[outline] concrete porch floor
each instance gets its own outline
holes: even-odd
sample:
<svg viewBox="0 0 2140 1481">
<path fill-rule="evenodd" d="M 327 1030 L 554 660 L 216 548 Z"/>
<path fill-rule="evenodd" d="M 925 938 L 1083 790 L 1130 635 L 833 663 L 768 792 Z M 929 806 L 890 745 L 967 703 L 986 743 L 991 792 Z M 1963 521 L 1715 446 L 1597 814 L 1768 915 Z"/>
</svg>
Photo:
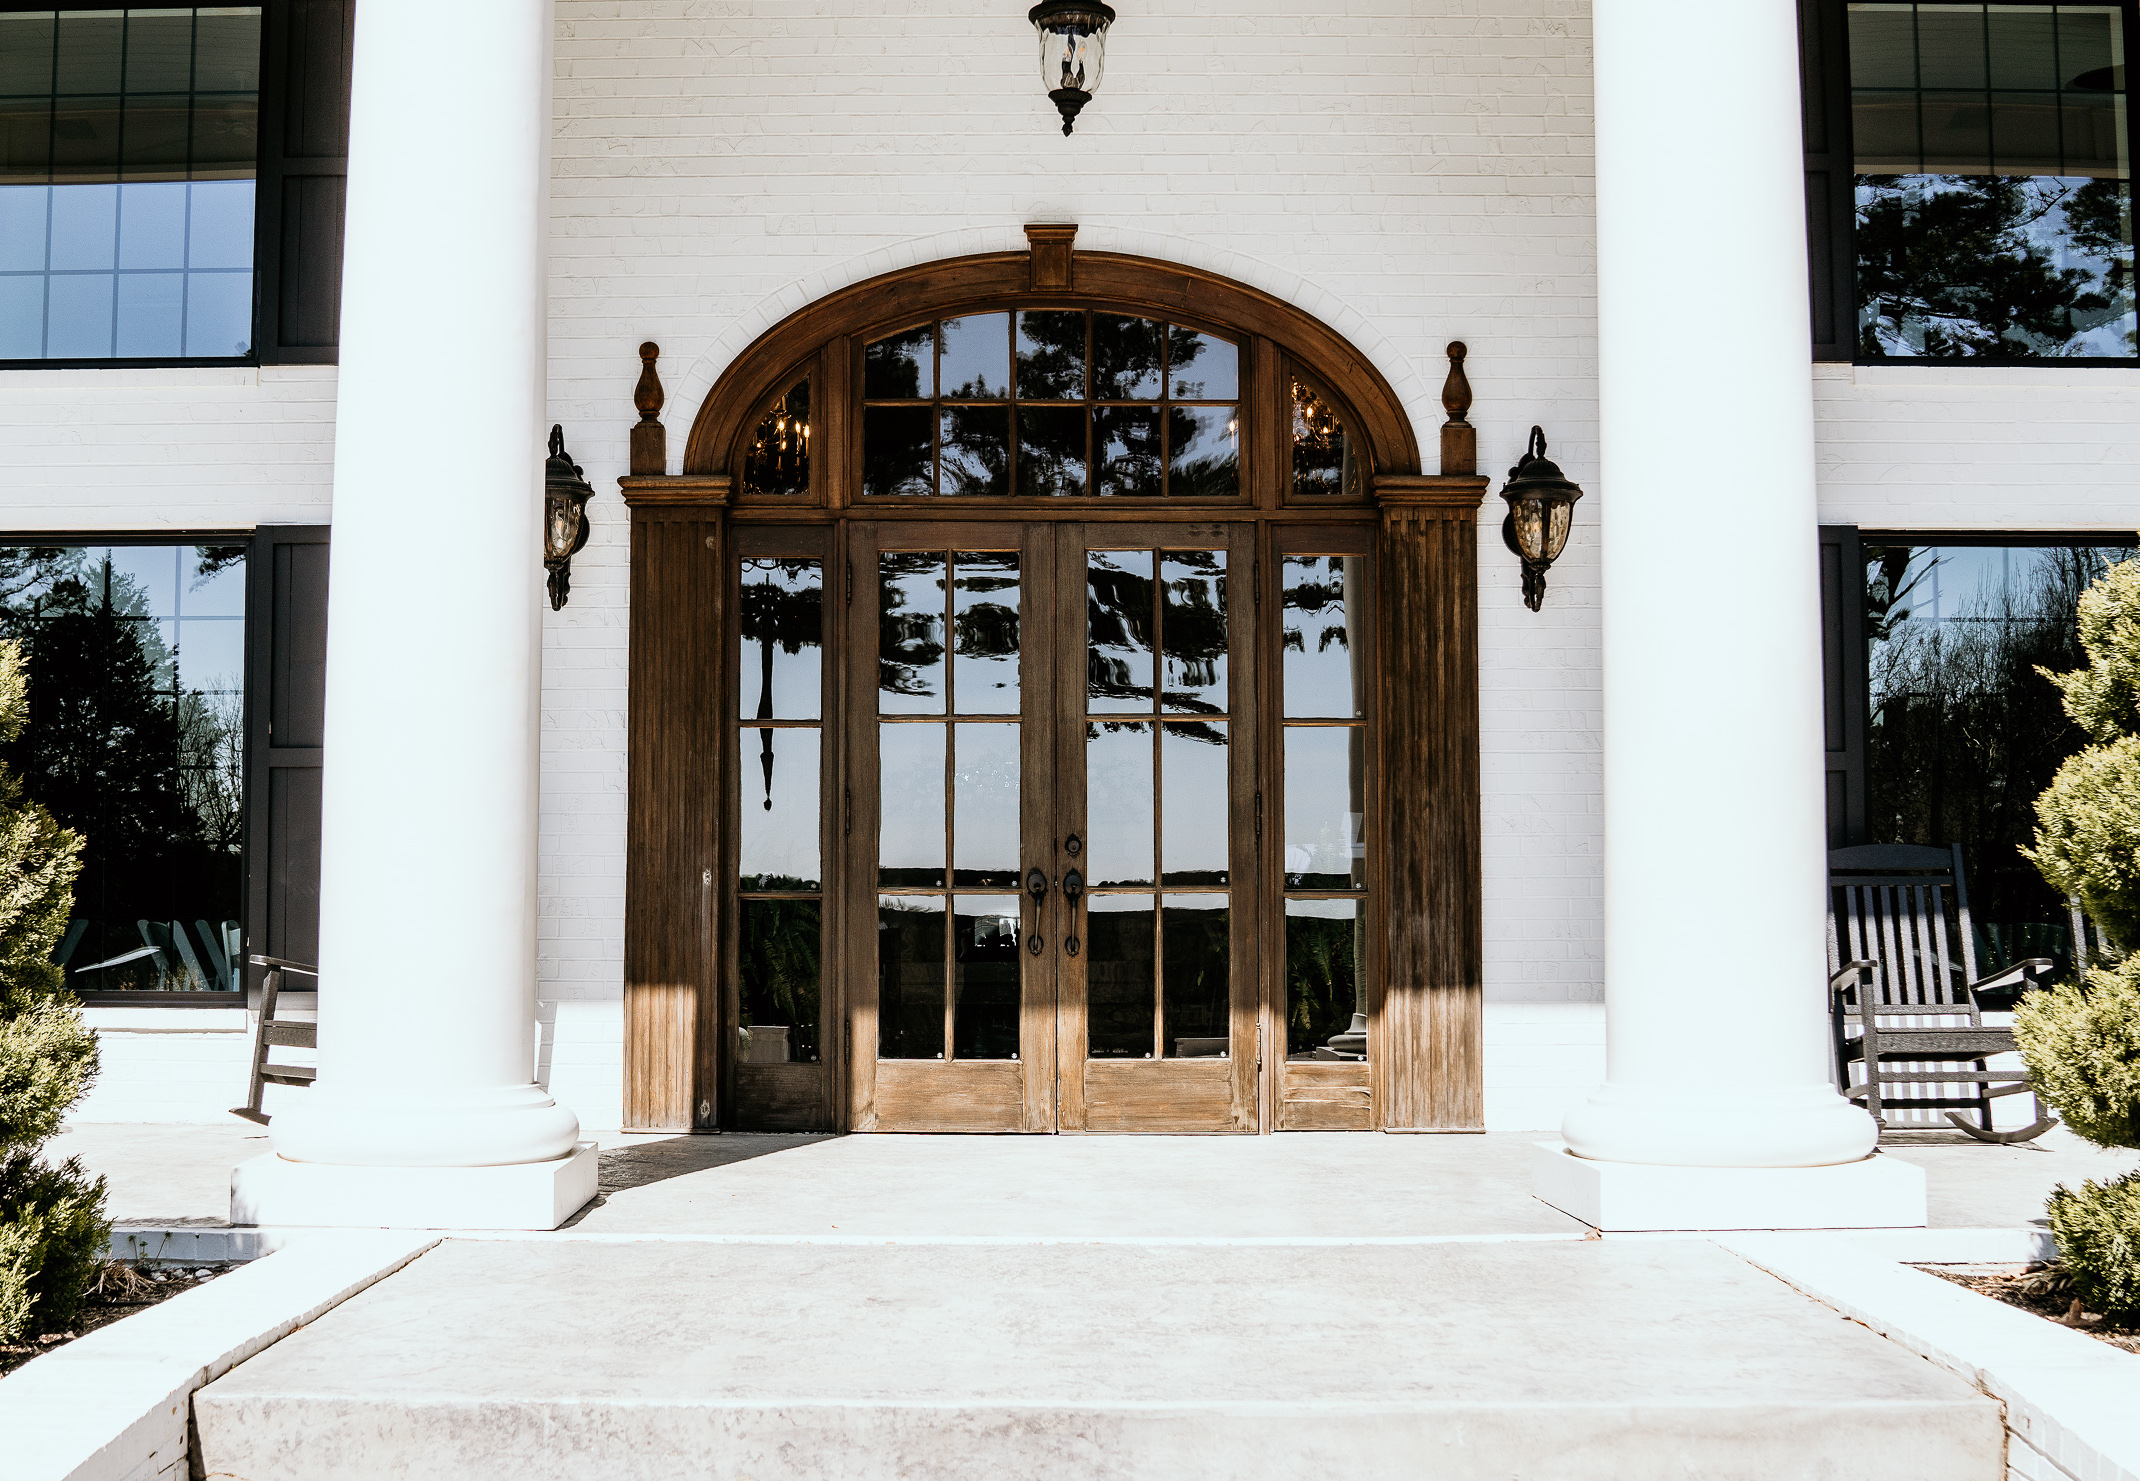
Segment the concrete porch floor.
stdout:
<svg viewBox="0 0 2140 1481">
<path fill-rule="evenodd" d="M 1580 1233 L 1580 1223 L 1532 1198 L 1526 1159 L 1540 1132 L 1452 1136 L 1295 1133 L 1266 1137 L 1005 1137 L 835 1136 L 733 1133 L 709 1136 L 590 1134 L 601 1143 L 602 1193 L 569 1227 L 591 1234 L 824 1235 L 1043 1237 L 1377 1237 Z M 73 1127 L 48 1144 L 51 1157 L 77 1156 L 111 1183 L 111 1213 L 120 1226 L 213 1227 L 227 1224 L 230 1168 L 268 1149 L 266 1130 L 233 1118 L 228 1123 L 191 1125 L 90 1124 Z M 1979 1145 L 1954 1132 L 1890 1135 L 1883 1151 L 1926 1168 L 1934 1228 L 2018 1228 L 2040 1218 L 2053 1185 L 2111 1177 L 2140 1166 L 2140 1154 L 2099 1151 L 2059 1128 L 2033 1143 L 2010 1147 Z"/>
<path fill-rule="evenodd" d="M 1668 1237 L 1585 1239 L 1583 1225 L 1529 1195 L 1529 1133 L 1472 1136 L 1297 1134 L 1267 1137 L 602 1136 L 602 1196 L 557 1234 L 452 1237 L 199 1390 L 192 1411 L 205 1473 L 268 1481 L 395 1475 L 410 1481 L 865 1478 L 869 1481 L 1278 1479 L 1315 1471 L 1377 1478 L 1764 1481 L 1875 1473 L 1891 1481 L 2006 1481 L 1999 1403 L 1708 1239 Z M 53 1144 L 107 1175 L 123 1224 L 220 1224 L 230 1166 L 268 1147 L 259 1127 L 79 1126 Z M 2030 1147 L 1989 1147 L 1938 1134 L 1894 1137 L 1888 1153 L 1927 1168 L 1935 1227 L 2015 1229 L 2038 1217 L 2052 1183 L 2110 1176 L 2135 1164 L 2057 1132 Z"/>
</svg>

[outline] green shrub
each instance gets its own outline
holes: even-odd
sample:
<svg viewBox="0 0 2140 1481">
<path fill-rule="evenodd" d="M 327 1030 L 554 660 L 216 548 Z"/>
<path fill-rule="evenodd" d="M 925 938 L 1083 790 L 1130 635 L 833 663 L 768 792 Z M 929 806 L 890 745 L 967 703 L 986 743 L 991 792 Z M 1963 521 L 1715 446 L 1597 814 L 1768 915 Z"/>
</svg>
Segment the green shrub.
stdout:
<svg viewBox="0 0 2140 1481">
<path fill-rule="evenodd" d="M 2049 1204 L 2050 1221 L 2072 1288 L 2087 1310 L 2115 1317 L 2140 1316 L 2140 1173 L 2131 1173 L 2101 1184 L 2085 1180 L 2078 1192 L 2061 1185 L 2053 1192 Z"/>
<path fill-rule="evenodd" d="M 56 1166 L 40 1161 L 31 1150 L 19 1150 L 0 1158 L 0 1343 L 71 1329 L 100 1265 L 112 1226 L 104 1211 L 106 1180 L 92 1175 L 74 1158 Z"/>
<path fill-rule="evenodd" d="M 2022 850 L 2052 887 L 2067 895 L 2078 896 L 2084 909 L 2124 951 L 2140 945 L 2140 736 L 2125 736 L 2088 747 L 2064 762 L 2037 803 L 2036 848 Z"/>
<path fill-rule="evenodd" d="M 2048 991 L 2025 995 L 2015 1011 L 2014 1032 L 2038 1093 L 2077 1135 L 2106 1148 L 2140 1146 L 2140 955 L 2111 968 L 2090 970 L 2085 985 L 2062 984 Z"/>
</svg>

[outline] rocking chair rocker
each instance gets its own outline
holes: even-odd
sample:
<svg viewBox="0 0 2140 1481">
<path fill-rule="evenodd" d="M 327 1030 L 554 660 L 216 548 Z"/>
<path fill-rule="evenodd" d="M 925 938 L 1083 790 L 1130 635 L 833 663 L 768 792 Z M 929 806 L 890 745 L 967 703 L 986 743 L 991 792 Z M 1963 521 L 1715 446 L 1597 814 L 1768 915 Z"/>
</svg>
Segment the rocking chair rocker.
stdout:
<svg viewBox="0 0 2140 1481">
<path fill-rule="evenodd" d="M 1829 936 L 1830 990 L 1839 1082 L 1847 1098 L 1862 1102 L 1884 1128 L 1884 1090 L 1901 1086 L 1975 1087 L 1975 1094 L 1886 1098 L 1899 1107 L 1942 1110 L 1953 1125 L 1981 1142 L 2016 1143 L 2034 1139 L 2058 1124 L 2036 1099 L 2034 1121 L 2005 1133 L 1993 1129 L 1992 1100 L 2035 1091 L 2025 1069 L 1987 1069 L 1989 1058 L 2016 1050 L 2012 1030 L 1984 1024 L 1984 1008 L 2004 1009 L 2025 992 L 2048 986 L 2056 966 L 2050 958 L 2028 958 L 1981 977 L 1959 846 L 1866 845 L 1830 851 Z M 1862 1067 L 1863 1079 L 1852 1084 L 1852 1066 Z"/>
</svg>

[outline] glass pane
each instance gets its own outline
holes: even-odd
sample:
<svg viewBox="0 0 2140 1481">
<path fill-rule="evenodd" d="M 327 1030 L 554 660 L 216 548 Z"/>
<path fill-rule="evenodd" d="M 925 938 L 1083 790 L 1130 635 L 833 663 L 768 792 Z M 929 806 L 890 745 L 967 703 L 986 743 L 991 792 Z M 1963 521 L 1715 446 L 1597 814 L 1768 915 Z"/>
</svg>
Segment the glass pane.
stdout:
<svg viewBox="0 0 2140 1481">
<path fill-rule="evenodd" d="M 1152 1058 L 1155 1038 L 1154 896 L 1142 894 L 1086 896 L 1085 940 L 1088 1054 L 1092 1058 Z"/>
<path fill-rule="evenodd" d="M 1020 898 L 1015 895 L 961 895 L 954 898 L 953 925 L 954 1058 L 1013 1060 L 1019 1058 L 1020 979 Z"/>
<path fill-rule="evenodd" d="M 116 265 L 118 185 L 72 185 L 52 190 L 51 259 L 54 270 L 108 269 Z"/>
<path fill-rule="evenodd" d="M 1169 375 L 1172 397 L 1185 400 L 1230 401 L 1238 398 L 1238 350 L 1232 343 L 1188 328 L 1169 325 Z"/>
<path fill-rule="evenodd" d="M 1171 406 L 1167 411 L 1169 462 L 1167 495 L 1179 498 L 1230 498 L 1239 494 L 1237 413 L 1234 407 L 1195 407 Z"/>
<path fill-rule="evenodd" d="M 1056 497 L 1083 496 L 1087 491 L 1086 443 L 1088 414 L 1083 408 L 1021 406 L 1016 412 L 1019 435 L 1018 466 L 1018 494 L 1024 497 Z"/>
<path fill-rule="evenodd" d="M 119 232 L 118 265 L 124 269 L 182 269 L 186 264 L 186 222 L 189 186 L 181 182 L 121 186 L 119 193 Z"/>
<path fill-rule="evenodd" d="M 926 399 L 934 395 L 933 368 L 931 357 L 933 326 L 921 326 L 867 345 L 864 362 L 864 394 L 866 399 Z"/>
<path fill-rule="evenodd" d="M 124 356 L 175 356 L 184 352 L 183 320 L 185 297 L 185 278 L 182 273 L 130 273 L 117 278 L 115 308 L 116 340 L 115 353 Z"/>
<path fill-rule="evenodd" d="M 192 273 L 187 276 L 187 317 L 185 338 L 187 356 L 238 356 L 247 352 L 250 342 L 252 286 L 250 274 L 218 273 Z"/>
<path fill-rule="evenodd" d="M 1851 6 L 1859 356 L 1933 359 L 2129 357 L 2135 353 L 2136 328 L 2121 9 L 2111 6 Z"/>
<path fill-rule="evenodd" d="M 879 964 L 879 1058 L 934 1060 L 944 1056 L 945 901 L 942 897 L 880 896 L 877 933 Z"/>
<path fill-rule="evenodd" d="M 1009 463 L 1008 409 L 995 406 L 946 406 L 941 412 L 941 492 L 947 495 L 972 496 L 1001 496 L 1008 493 Z"/>
<path fill-rule="evenodd" d="M 928 407 L 871 406 L 864 409 L 863 466 L 863 492 L 865 496 L 916 496 L 933 494 L 932 416 Z"/>
<path fill-rule="evenodd" d="M 940 395 L 946 399 L 1002 399 L 1009 394 L 1009 315 L 989 314 L 943 320 L 941 326 Z"/>
<path fill-rule="evenodd" d="M 1097 467 L 1096 492 L 1101 496 L 1155 498 L 1161 496 L 1160 413 L 1155 409 L 1127 407 L 1098 407 L 1093 411 L 1093 448 Z"/>
<path fill-rule="evenodd" d="M 1162 726 L 1161 749 L 1162 803 L 1162 883 L 1170 886 L 1223 885 L 1229 882 L 1228 731 L 1224 722 L 1198 722 L 1189 724 L 1171 723 Z"/>
<path fill-rule="evenodd" d="M 879 725 L 880 781 L 879 884 L 940 889 L 945 884 L 945 727 L 942 723 L 913 722 Z"/>
<path fill-rule="evenodd" d="M 182 581 L 177 612 L 186 617 L 222 617 L 243 618 L 245 609 L 245 546 L 241 544 L 196 546 L 181 550 L 179 564 Z"/>
<path fill-rule="evenodd" d="M 50 12 L 38 13 L 0 13 L 0 96 L 48 92 L 52 85 L 54 18 Z"/>
<path fill-rule="evenodd" d="M 2035 670 L 2070 671 L 2086 662 L 2078 641 L 2076 606 L 2080 593 L 2111 566 L 2136 555 L 2129 535 L 2119 544 L 1924 546 L 1865 543 L 1863 580 L 1865 627 L 1870 639 L 1867 787 L 1869 842 L 1962 847 L 1980 971 L 1991 972 L 2028 956 L 2068 956 L 2067 907 L 2019 851 L 2034 844 L 2034 800 L 2087 738 L 2053 699 Z"/>
<path fill-rule="evenodd" d="M 762 418 L 745 458 L 742 489 L 745 494 L 800 497 L 809 493 L 810 383 L 801 380 Z"/>
<path fill-rule="evenodd" d="M 1148 551 L 1095 551 L 1088 554 L 1088 708 L 1097 713 L 1149 712 L 1153 703 L 1153 554 Z"/>
<path fill-rule="evenodd" d="M 1018 889 L 1020 820 L 1019 726 L 1015 723 L 963 724 L 954 727 L 953 886 Z"/>
<path fill-rule="evenodd" d="M 946 558 L 941 553 L 882 553 L 879 558 L 880 611 L 878 708 L 881 714 L 946 712 L 945 635 Z"/>
<path fill-rule="evenodd" d="M 1092 887 L 1151 885 L 1154 881 L 1154 756 L 1149 723 L 1111 721 L 1087 725 L 1087 826 L 1084 871 Z"/>
<path fill-rule="evenodd" d="M 1362 900 L 1286 900 L 1286 1050 L 1288 1059 L 1355 1059 L 1366 1057 L 1365 1018 L 1366 906 Z"/>
<path fill-rule="evenodd" d="M 822 713 L 822 571 L 818 560 L 786 557 L 757 557 L 742 560 L 739 587 L 739 705 L 741 718 L 774 719 L 818 719 Z"/>
<path fill-rule="evenodd" d="M 208 616 L 227 601 L 224 580 L 244 586 L 244 547 L 215 547 L 204 578 L 202 546 L 33 547 L 0 545 L 0 637 L 21 643 L 28 685 L 29 723 L 7 751 L 25 793 L 84 839 L 71 910 L 54 955 L 72 986 L 85 991 L 231 991 L 241 988 L 244 812 L 242 618 Z M 308 954 L 317 948 L 300 922 L 292 946 Z"/>
<path fill-rule="evenodd" d="M 1079 400 L 1085 397 L 1086 342 L 1085 314 L 1073 311 L 1033 311 L 1019 314 L 1017 357 L 1017 395 L 1023 400 Z"/>
<path fill-rule="evenodd" d="M 1224 551 L 1169 551 L 1161 557 L 1162 631 L 1164 686 L 1160 704 L 1167 713 L 1223 714 L 1228 706 L 1226 685 L 1228 632 Z"/>
<path fill-rule="evenodd" d="M 1015 714 L 1020 710 L 1019 667 L 1019 628 L 1021 608 L 1019 557 L 1015 552 L 959 552 L 953 556 L 953 623 L 955 639 L 952 674 L 957 712 L 972 714 Z"/>
<path fill-rule="evenodd" d="M 1288 889 L 1352 889 L 1365 887 L 1364 811 L 1364 733 L 1359 727 L 1287 727 L 1285 731 L 1285 819 L 1283 869 Z"/>
<path fill-rule="evenodd" d="M 1161 394 L 1161 326 L 1151 320 L 1096 313 L 1092 317 L 1092 395 L 1094 400 L 1157 400 Z"/>
<path fill-rule="evenodd" d="M 1357 498 L 1364 495 L 1363 481 L 1348 430 L 1333 402 L 1313 387 L 1297 379 L 1292 382 L 1293 408 L 1293 495 Z"/>
<path fill-rule="evenodd" d="M 784 899 L 746 899 L 740 902 L 738 1063 L 751 1065 L 819 1062 L 821 904 L 816 900 Z"/>
<path fill-rule="evenodd" d="M 739 870 L 742 890 L 813 891 L 820 888 L 820 732 L 814 728 L 743 729 L 739 749 Z"/>
<path fill-rule="evenodd" d="M 1367 679 L 1361 668 L 1365 656 L 1351 640 L 1349 613 L 1364 614 L 1363 593 L 1365 558 L 1357 556 L 1287 556 L 1283 560 L 1281 583 L 1283 690 L 1284 714 L 1290 718 L 1349 718 L 1363 714 Z"/>
<path fill-rule="evenodd" d="M 1166 1057 L 1224 1057 L 1229 1053 L 1229 965 L 1230 959 L 1229 896 L 1221 894 L 1169 894 L 1163 897 L 1163 1018 Z"/>
</svg>

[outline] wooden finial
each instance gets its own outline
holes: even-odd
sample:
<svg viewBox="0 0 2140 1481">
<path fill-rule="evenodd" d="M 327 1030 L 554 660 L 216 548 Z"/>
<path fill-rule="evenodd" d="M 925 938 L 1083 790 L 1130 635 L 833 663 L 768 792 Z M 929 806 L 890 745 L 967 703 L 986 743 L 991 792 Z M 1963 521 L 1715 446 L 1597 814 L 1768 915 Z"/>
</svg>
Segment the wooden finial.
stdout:
<svg viewBox="0 0 2140 1481">
<path fill-rule="evenodd" d="M 660 476 L 666 473 L 665 429 L 658 418 L 665 403 L 665 393 L 655 366 L 660 352 L 659 345 L 649 340 L 638 347 L 643 369 L 634 390 L 634 403 L 641 417 L 630 434 L 630 472 L 632 476 Z"/>
<path fill-rule="evenodd" d="M 1464 366 L 1468 347 L 1461 341 L 1451 341 L 1446 348 L 1450 368 L 1443 388 L 1442 403 L 1448 416 L 1441 430 L 1441 472 L 1445 475 L 1472 475 L 1476 473 L 1476 430 L 1468 423 L 1467 414 L 1473 402 L 1473 394 Z"/>
<path fill-rule="evenodd" d="M 1077 228 L 1075 224 L 1029 224 L 1024 228 L 1029 242 L 1029 286 L 1034 291 L 1068 291 L 1074 287 L 1073 243 Z"/>
</svg>

